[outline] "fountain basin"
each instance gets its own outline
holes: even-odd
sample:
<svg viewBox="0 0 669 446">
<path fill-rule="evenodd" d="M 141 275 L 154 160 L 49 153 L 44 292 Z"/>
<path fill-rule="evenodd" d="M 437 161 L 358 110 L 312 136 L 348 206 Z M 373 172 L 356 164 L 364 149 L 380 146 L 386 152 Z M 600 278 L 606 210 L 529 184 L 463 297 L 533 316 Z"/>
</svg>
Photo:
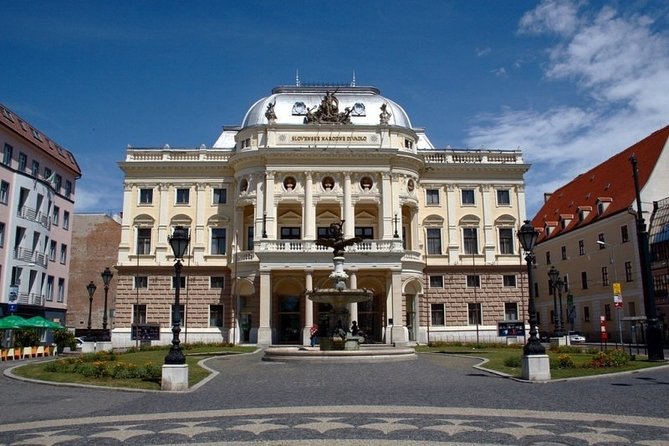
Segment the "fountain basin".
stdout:
<svg viewBox="0 0 669 446">
<path fill-rule="evenodd" d="M 396 347 L 389 345 L 383 344 L 381 345 L 361 345 L 359 350 L 336 350 L 322 351 L 317 347 L 269 347 L 265 349 L 263 361 L 286 362 L 325 362 L 348 363 L 373 362 L 416 360 L 416 354 L 414 349 L 406 347 Z"/>
<path fill-rule="evenodd" d="M 373 295 L 372 291 L 364 289 L 320 289 L 312 291 L 306 293 L 308 298 L 312 301 L 318 303 L 327 303 L 336 308 L 342 308 L 349 304 L 369 301 Z"/>
</svg>

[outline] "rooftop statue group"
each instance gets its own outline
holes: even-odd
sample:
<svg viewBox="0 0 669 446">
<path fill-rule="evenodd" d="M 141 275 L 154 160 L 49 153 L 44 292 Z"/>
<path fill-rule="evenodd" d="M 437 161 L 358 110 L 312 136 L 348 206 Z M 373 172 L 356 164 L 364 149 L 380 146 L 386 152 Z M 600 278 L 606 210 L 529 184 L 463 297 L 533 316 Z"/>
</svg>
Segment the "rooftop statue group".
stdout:
<svg viewBox="0 0 669 446">
<path fill-rule="evenodd" d="M 339 112 L 339 102 L 335 95 L 336 91 L 334 92 L 327 91 L 320 104 L 309 109 L 307 109 L 304 123 L 324 123 L 347 124 L 351 124 L 350 115 L 353 109 L 347 106 L 344 112 Z M 276 123 L 277 117 L 275 110 L 276 101 L 267 105 L 265 116 L 270 124 Z M 381 104 L 380 124 L 387 125 L 391 116 L 387 109 L 387 103 Z"/>
</svg>

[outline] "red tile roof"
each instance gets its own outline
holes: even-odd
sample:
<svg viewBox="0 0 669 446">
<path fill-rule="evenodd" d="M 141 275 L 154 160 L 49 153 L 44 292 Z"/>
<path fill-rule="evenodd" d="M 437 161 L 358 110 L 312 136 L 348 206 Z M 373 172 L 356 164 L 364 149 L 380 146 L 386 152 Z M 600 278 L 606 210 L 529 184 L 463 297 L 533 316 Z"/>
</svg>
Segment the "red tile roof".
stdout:
<svg viewBox="0 0 669 446">
<path fill-rule="evenodd" d="M 55 160 L 71 170 L 77 177 L 81 177 L 81 170 L 72 153 L 59 145 L 8 108 L 0 103 L 0 124 L 16 134 L 31 144 L 39 148 Z"/>
<path fill-rule="evenodd" d="M 541 232 L 538 242 L 544 241 L 626 210 L 633 204 L 636 198 L 630 157 L 634 154 L 638 161 L 639 184 L 642 189 L 646 184 L 669 137 L 669 125 L 659 130 L 600 164 L 553 192 L 532 220 L 533 226 L 541 230 L 547 225 L 552 227 L 549 235 L 545 230 Z M 565 220 L 565 228 L 560 223 L 560 216 L 566 216 L 574 213 L 574 217 L 571 221 Z M 609 203 L 602 215 L 598 214 L 598 202 Z M 579 218 L 579 210 L 584 210 L 587 215 L 581 222 Z"/>
</svg>

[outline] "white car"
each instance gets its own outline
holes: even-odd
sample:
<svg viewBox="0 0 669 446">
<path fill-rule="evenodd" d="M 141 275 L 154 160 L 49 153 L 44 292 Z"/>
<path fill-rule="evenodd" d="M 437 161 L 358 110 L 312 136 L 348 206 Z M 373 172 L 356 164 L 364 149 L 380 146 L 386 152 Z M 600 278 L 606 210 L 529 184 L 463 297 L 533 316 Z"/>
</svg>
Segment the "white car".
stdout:
<svg viewBox="0 0 669 446">
<path fill-rule="evenodd" d="M 568 335 L 569 342 L 573 344 L 581 343 L 585 343 L 586 342 L 586 338 L 579 333 L 577 332 L 569 332 Z"/>
</svg>

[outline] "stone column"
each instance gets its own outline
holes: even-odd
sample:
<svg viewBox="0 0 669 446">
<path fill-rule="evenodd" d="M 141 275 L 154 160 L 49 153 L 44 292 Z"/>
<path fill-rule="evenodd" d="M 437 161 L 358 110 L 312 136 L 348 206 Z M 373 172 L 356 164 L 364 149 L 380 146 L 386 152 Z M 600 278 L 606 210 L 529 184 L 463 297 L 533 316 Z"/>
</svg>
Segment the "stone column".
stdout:
<svg viewBox="0 0 669 446">
<path fill-rule="evenodd" d="M 401 285 L 401 271 L 392 271 L 389 280 L 389 292 L 388 301 L 390 301 L 390 306 L 387 312 L 393 320 L 393 324 L 390 328 L 391 331 L 389 336 L 386 341 L 397 345 L 406 345 L 408 342 L 408 331 L 404 323 L 404 315 L 402 309 L 402 298 L 403 300 Z"/>
<path fill-rule="evenodd" d="M 494 263 L 495 259 L 496 236 L 494 232 L 494 228 L 493 213 L 491 193 L 492 188 L 488 185 L 481 185 L 482 199 L 482 208 L 483 220 L 482 228 L 483 236 L 481 241 L 483 245 L 482 253 L 484 254 L 486 263 L 489 264 Z"/>
<path fill-rule="evenodd" d="M 393 209 L 393 199 L 391 179 L 390 174 L 382 173 L 381 196 L 381 207 L 382 229 L 381 237 L 376 237 L 385 240 L 393 238 L 393 220 L 394 216 Z"/>
<path fill-rule="evenodd" d="M 159 198 L 159 203 L 157 231 L 155 242 L 152 246 L 156 254 L 156 262 L 159 263 L 166 261 L 166 253 L 172 253 L 169 247 L 167 238 L 169 234 L 169 212 L 172 207 L 169 203 L 169 193 L 172 185 L 164 183 L 158 184 Z"/>
<path fill-rule="evenodd" d="M 350 322 L 354 321 L 358 322 L 358 303 L 356 302 L 350 304 L 348 309 L 350 313 Z M 358 289 L 357 280 L 357 275 L 356 271 L 348 271 L 349 277 L 349 289 Z"/>
<path fill-rule="evenodd" d="M 272 342 L 272 329 L 270 325 L 270 321 L 272 309 L 272 301 L 271 280 L 270 271 L 260 271 L 260 288 L 259 317 L 259 323 L 257 344 L 260 346 L 269 346 Z"/>
<path fill-rule="evenodd" d="M 459 203 L 459 199 L 457 196 L 455 185 L 450 184 L 446 186 L 447 206 L 447 216 L 445 217 L 448 224 L 448 240 L 443 242 L 447 243 L 448 255 L 449 256 L 448 261 L 450 265 L 454 265 L 458 264 L 460 251 L 461 239 L 461 234 L 459 230 L 457 219 L 454 217 L 457 215 L 456 210 Z"/>
<path fill-rule="evenodd" d="M 305 298 L 304 296 L 305 319 L 304 317 L 305 323 L 303 329 L 303 335 L 302 337 L 304 346 L 310 346 L 310 329 L 313 324 L 313 302 L 307 297 L 306 292 L 313 290 L 313 270 L 305 270 Z"/>
<path fill-rule="evenodd" d="M 354 237 L 355 230 L 354 211 L 352 200 L 352 190 L 351 177 L 349 173 L 344 173 L 343 196 L 343 220 L 345 220 L 343 230 L 345 239 Z"/>
<path fill-rule="evenodd" d="M 266 181 L 265 190 L 265 207 L 264 209 L 267 213 L 267 221 L 266 228 L 268 239 L 272 240 L 276 240 L 276 211 L 274 203 L 274 182 L 275 176 L 274 172 L 267 172 L 265 177 Z"/>
<path fill-rule="evenodd" d="M 313 201 L 313 178 L 311 172 L 305 172 L 305 188 L 304 197 L 305 197 L 303 210 L 304 222 L 304 239 L 309 240 L 316 240 L 315 207 Z"/>
<path fill-rule="evenodd" d="M 255 208 L 255 222 L 254 239 L 259 241 L 262 237 L 263 231 L 263 220 L 265 209 L 264 186 L 264 182 L 260 180 L 260 175 L 255 175 L 254 177 L 256 193 Z"/>
</svg>

